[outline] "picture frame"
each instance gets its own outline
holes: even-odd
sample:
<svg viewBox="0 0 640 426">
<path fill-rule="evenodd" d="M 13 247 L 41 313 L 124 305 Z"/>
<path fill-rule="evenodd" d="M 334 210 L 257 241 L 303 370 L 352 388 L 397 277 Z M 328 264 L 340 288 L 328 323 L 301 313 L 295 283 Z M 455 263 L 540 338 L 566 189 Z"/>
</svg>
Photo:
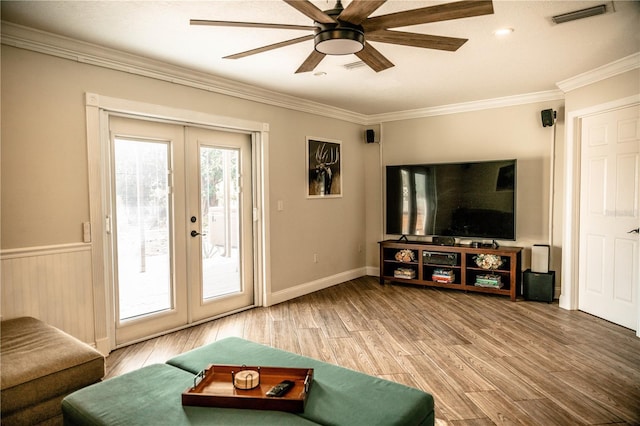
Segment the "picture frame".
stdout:
<svg viewBox="0 0 640 426">
<path fill-rule="evenodd" d="M 307 198 L 337 198 L 342 197 L 342 145 L 341 141 L 323 138 L 313 137 L 306 137 L 306 173 L 307 177 L 306 192 Z"/>
</svg>

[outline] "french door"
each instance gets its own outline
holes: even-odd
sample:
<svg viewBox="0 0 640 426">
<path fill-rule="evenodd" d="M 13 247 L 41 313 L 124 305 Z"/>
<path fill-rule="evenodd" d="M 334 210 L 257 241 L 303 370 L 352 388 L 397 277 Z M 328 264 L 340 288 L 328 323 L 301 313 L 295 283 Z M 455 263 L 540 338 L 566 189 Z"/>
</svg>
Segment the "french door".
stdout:
<svg viewBox="0 0 640 426">
<path fill-rule="evenodd" d="M 190 302 L 191 317 L 194 321 L 223 314 L 253 305 L 254 301 L 253 270 L 253 222 L 251 141 L 248 135 L 190 127 L 186 129 L 187 141 L 188 168 L 194 172 L 187 173 L 189 240 L 188 247 L 189 261 L 188 268 L 191 293 Z"/>
<path fill-rule="evenodd" d="M 247 308 L 254 304 L 251 135 L 111 116 L 109 123 L 110 131 L 110 247 L 116 346 L 128 343 L 184 326 L 192 322 Z"/>
</svg>

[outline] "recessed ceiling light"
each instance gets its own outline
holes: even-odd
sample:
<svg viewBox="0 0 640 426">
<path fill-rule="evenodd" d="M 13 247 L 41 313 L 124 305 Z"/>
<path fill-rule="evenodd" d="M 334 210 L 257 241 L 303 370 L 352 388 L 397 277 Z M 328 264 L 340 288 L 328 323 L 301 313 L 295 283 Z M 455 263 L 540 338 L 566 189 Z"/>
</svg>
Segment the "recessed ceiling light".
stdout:
<svg viewBox="0 0 640 426">
<path fill-rule="evenodd" d="M 499 36 L 504 36 L 510 34 L 514 32 L 514 29 L 512 28 L 501 28 L 494 31 L 494 35 Z"/>
<path fill-rule="evenodd" d="M 319 77 L 326 76 L 327 74 L 326 72 L 322 71 L 318 71 L 313 74 L 314 76 Z"/>
</svg>

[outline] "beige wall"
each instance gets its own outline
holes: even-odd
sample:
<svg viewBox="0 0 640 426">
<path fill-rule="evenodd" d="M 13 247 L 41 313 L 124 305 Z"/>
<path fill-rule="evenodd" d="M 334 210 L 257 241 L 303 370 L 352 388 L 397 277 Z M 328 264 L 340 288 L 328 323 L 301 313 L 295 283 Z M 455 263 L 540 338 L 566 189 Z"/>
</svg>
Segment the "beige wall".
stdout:
<svg viewBox="0 0 640 426">
<path fill-rule="evenodd" d="M 358 247 L 364 244 L 365 224 L 363 213 L 365 203 L 362 130 L 360 125 L 240 99 L 40 54 L 2 45 L 2 158 L 2 215 L 2 250 L 83 242 L 81 223 L 89 220 L 89 202 L 84 93 L 91 92 L 106 96 L 267 123 L 270 127 L 270 215 L 272 292 L 364 267 L 364 252 L 358 252 Z M 324 137 L 343 141 L 343 198 L 308 201 L 305 196 L 305 136 Z M 284 210 L 276 212 L 277 200 L 283 201 Z M 320 262 L 312 263 L 315 252 Z"/>
<path fill-rule="evenodd" d="M 526 248 L 523 260 L 525 267 L 529 264 L 530 248 L 532 244 L 549 244 L 549 233 L 550 189 L 552 148 L 554 143 L 554 127 L 542 128 L 540 110 L 551 108 L 558 111 L 559 119 L 555 131 L 556 143 L 561 142 L 564 133 L 562 119 L 563 101 L 554 101 L 499 108 L 383 123 L 382 130 L 381 163 L 385 165 L 415 163 L 469 161 L 516 158 L 518 162 L 517 203 L 517 242 L 501 242 L 505 245 L 518 245 Z M 372 185 L 367 187 L 372 192 L 367 194 L 368 208 L 381 213 L 383 203 L 380 186 L 376 188 Z M 380 213 L 378 220 L 371 219 L 372 227 L 367 226 L 367 236 L 369 243 L 383 237 L 383 223 Z M 554 234 L 560 235 L 561 220 L 554 218 Z M 368 255 L 368 264 L 378 264 L 377 253 Z M 370 201 L 377 200 L 378 205 L 375 209 Z M 373 165 L 368 165 L 367 173 L 374 170 Z M 375 177 L 380 181 L 383 170 Z M 556 194 L 556 209 L 559 198 L 561 194 Z M 556 163 L 556 174 L 561 171 Z M 555 245 L 560 243 L 559 239 L 551 243 Z M 560 260 L 558 255 L 556 267 Z"/>
<path fill-rule="evenodd" d="M 553 242 L 552 270 L 560 271 L 564 174 L 564 129 L 565 101 L 555 101 L 383 123 L 380 129 L 381 144 L 364 144 L 362 138 L 363 126 L 343 121 L 277 107 L 48 56 L 3 45 L 1 67 L 2 100 L 1 195 L 1 250 L 82 243 L 81 223 L 89 220 L 89 204 L 84 93 L 91 92 L 106 96 L 267 123 L 270 127 L 269 163 L 270 217 L 270 247 L 272 291 L 277 292 L 367 266 L 374 268 L 378 265 L 378 241 L 383 238 L 383 171 L 386 164 L 482 160 L 504 158 L 518 158 L 518 192 L 517 241 L 504 243 L 525 246 L 524 267 L 528 267 L 531 244 Z M 343 141 L 343 198 L 308 201 L 305 196 L 305 136 L 324 137 Z M 570 92 L 565 97 L 568 112 L 639 93 L 640 73 L 635 70 Z M 556 128 L 542 128 L 539 111 L 549 108 L 559 111 Z M 550 188 L 552 178 L 554 190 L 552 230 L 549 234 Z M 555 172 L 551 173 L 553 144 L 555 143 Z M 284 209 L 277 211 L 278 201 L 282 201 Z M 318 255 L 319 263 L 313 263 L 314 254 Z"/>
<path fill-rule="evenodd" d="M 565 95 L 567 113 L 612 101 L 625 98 L 634 94 L 640 93 L 640 69 L 635 69 L 598 82 L 569 91 Z"/>
<path fill-rule="evenodd" d="M 540 109 L 563 110 L 559 101 L 383 123 L 381 130 L 381 144 L 362 144 L 361 125 L 293 111 L 73 62 L 3 46 L 2 55 L 2 183 L 2 249 L 81 242 L 81 223 L 89 219 L 85 128 L 83 96 L 85 92 L 270 123 L 270 181 L 272 286 L 277 291 L 365 265 L 378 266 L 377 242 L 382 238 L 382 165 L 406 162 L 433 162 L 503 158 L 517 158 L 519 162 L 518 211 L 518 245 L 548 242 L 548 197 L 550 157 L 553 130 L 540 125 Z M 304 196 L 304 136 L 322 136 L 343 141 L 345 165 L 344 198 L 308 201 Z M 563 134 L 561 120 L 555 134 L 560 140 Z M 284 211 L 275 211 L 278 200 L 283 201 Z M 318 253 L 319 263 L 313 263 L 313 253 Z"/>
</svg>

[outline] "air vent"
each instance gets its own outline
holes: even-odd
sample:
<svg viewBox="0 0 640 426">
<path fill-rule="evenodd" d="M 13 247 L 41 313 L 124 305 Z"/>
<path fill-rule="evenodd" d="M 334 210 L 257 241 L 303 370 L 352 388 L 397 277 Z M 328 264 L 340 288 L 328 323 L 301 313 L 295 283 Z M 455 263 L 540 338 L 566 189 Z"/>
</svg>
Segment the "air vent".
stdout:
<svg viewBox="0 0 640 426">
<path fill-rule="evenodd" d="M 345 69 L 350 70 L 351 70 L 366 66 L 366 64 L 362 61 L 357 61 L 355 62 L 354 62 L 343 65 Z"/>
<path fill-rule="evenodd" d="M 589 17 L 604 14 L 606 13 L 606 7 L 605 3 L 600 5 L 596 6 L 575 11 L 559 15 L 553 16 L 552 19 L 554 23 L 558 24 Z"/>
</svg>

